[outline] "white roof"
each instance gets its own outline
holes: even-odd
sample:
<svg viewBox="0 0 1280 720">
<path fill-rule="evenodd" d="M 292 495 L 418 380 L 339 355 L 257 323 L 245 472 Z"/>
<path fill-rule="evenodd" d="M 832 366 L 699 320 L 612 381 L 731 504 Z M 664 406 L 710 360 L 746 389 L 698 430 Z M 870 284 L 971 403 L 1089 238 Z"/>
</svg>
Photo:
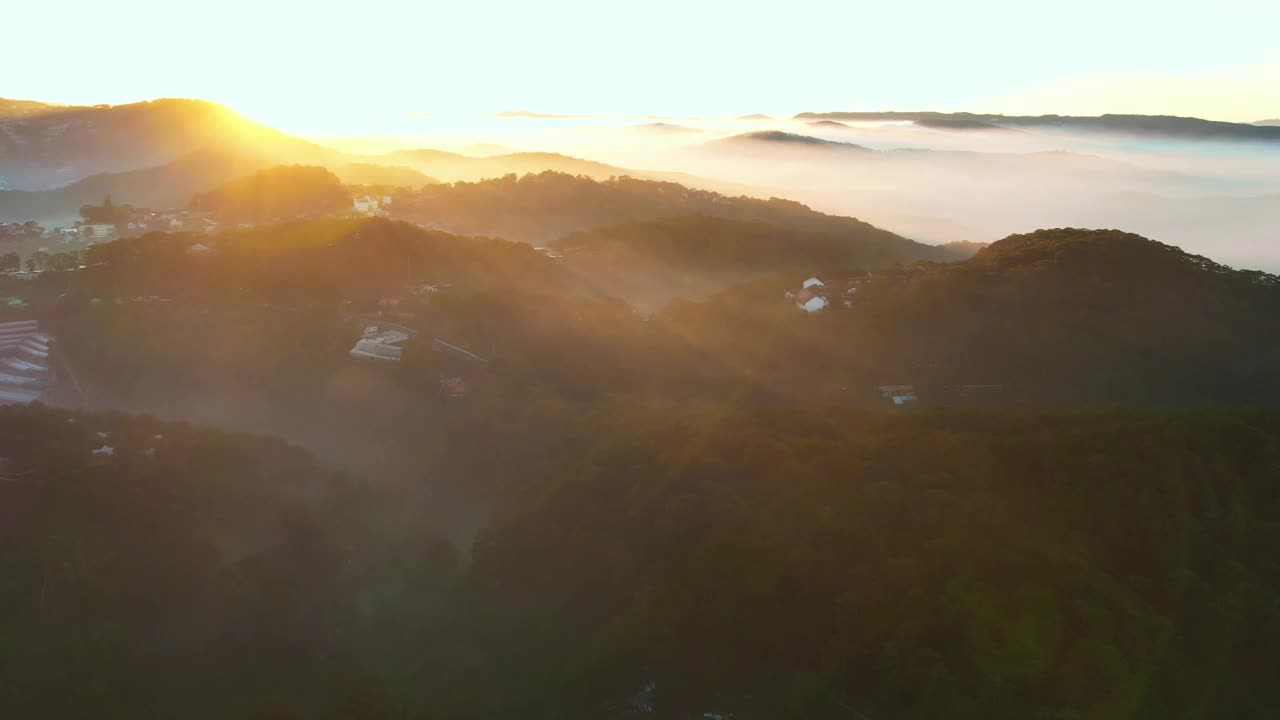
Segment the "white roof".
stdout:
<svg viewBox="0 0 1280 720">
<path fill-rule="evenodd" d="M 360 358 L 366 358 L 391 361 L 399 361 L 403 349 L 395 346 L 376 343 L 367 343 L 361 340 L 349 353 L 350 356 Z"/>
<path fill-rule="evenodd" d="M 409 340 L 409 334 L 401 331 L 389 329 L 385 329 L 373 335 L 367 337 L 359 342 L 372 342 L 391 345 Z"/>
<path fill-rule="evenodd" d="M 821 287 L 825 287 L 825 283 L 824 283 L 819 279 L 815 277 L 812 277 L 804 282 L 803 287 L 805 289 L 816 286 Z"/>
<path fill-rule="evenodd" d="M 811 313 L 819 311 L 827 307 L 828 303 L 827 299 L 819 296 L 816 296 L 801 305 L 803 309 Z"/>
</svg>

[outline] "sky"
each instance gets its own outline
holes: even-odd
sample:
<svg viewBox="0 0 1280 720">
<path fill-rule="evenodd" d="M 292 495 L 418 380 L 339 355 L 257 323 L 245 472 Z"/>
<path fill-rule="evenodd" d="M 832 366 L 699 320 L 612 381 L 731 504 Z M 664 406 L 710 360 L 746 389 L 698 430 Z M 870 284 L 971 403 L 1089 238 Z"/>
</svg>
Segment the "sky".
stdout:
<svg viewBox="0 0 1280 720">
<path fill-rule="evenodd" d="M 223 103 L 257 120 L 291 132 L 321 134 L 374 132 L 389 121 L 407 117 L 462 119 L 516 109 L 553 113 L 688 117 L 832 110 L 914 110 L 1080 114 L 1119 112 L 1187 115 L 1241 122 L 1280 117 L 1280 1 L 1222 0 L 1211 4 L 1181 0 L 1080 0 L 1070 3 L 1034 3 L 1018 0 L 877 2 L 798 0 L 782 3 L 670 0 L 629 3 L 576 0 L 434 2 L 391 0 L 371 4 L 229 0 L 198 6 L 166 0 L 75 1 L 46 0 L 5 7 L 6 35 L 0 97 L 75 104 L 122 103 L 161 97 L 197 97 Z"/>
</svg>

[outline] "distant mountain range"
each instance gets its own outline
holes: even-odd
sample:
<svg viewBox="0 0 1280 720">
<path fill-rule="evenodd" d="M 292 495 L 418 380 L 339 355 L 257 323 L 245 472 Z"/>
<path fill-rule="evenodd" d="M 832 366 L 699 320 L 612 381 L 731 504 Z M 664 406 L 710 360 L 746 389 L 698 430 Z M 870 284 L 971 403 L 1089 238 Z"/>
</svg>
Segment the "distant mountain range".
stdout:
<svg viewBox="0 0 1280 720">
<path fill-rule="evenodd" d="M 96 174 L 60 188 L 38 191 L 0 190 L 0 220 L 13 221 L 31 219 L 47 224 L 71 224 L 81 206 L 101 201 L 105 195 L 111 194 L 118 203 L 160 209 L 185 207 L 192 197 L 227 182 L 275 165 L 290 164 L 287 158 L 279 158 L 272 154 L 239 154 L 204 148 L 162 165 L 136 170 Z M 325 164 L 343 183 L 417 187 L 438 181 L 412 168 L 368 163 L 330 162 Z M 334 159 L 346 159 L 340 155 L 334 155 Z"/>
<path fill-rule="evenodd" d="M 828 149 L 860 151 L 869 151 L 869 148 L 851 143 L 828 140 L 815 137 L 776 130 L 767 130 L 740 134 L 712 141 L 708 145 L 713 147 L 718 146 L 733 146 L 746 147 L 754 144 L 762 146 L 768 144 L 777 146 L 804 147 L 818 147 Z"/>
<path fill-rule="evenodd" d="M 289 161 L 317 164 L 332 161 L 341 153 L 292 136 L 249 120 L 220 105 L 199 100 L 167 99 L 114 106 L 62 107 L 2 100 L 4 110 L 0 117 L 0 181 L 6 189 L 43 190 L 64 186 L 97 174 L 122 172 L 166 165 L 192 153 L 212 149 L 231 156 L 262 156 L 277 162 Z"/>
<path fill-rule="evenodd" d="M 379 156 L 349 154 L 298 138 L 247 119 L 222 106 L 207 101 L 171 99 L 112 106 L 58 106 L 29 101 L 0 99 L 0 221 L 36 220 L 48 224 L 71 223 L 81 205 L 99 201 L 110 192 L 117 202 L 142 207 L 164 208 L 184 206 L 192 197 L 229 181 L 272 166 L 297 164 L 326 167 L 345 183 L 415 187 L 437 182 L 475 181 L 507 175 L 556 171 L 602 179 L 623 175 L 666 180 L 726 190 L 739 189 L 686 174 L 636 171 L 553 153 L 523 152 L 471 156 L 431 149 L 403 150 Z"/>
<path fill-rule="evenodd" d="M 410 167 L 442 182 L 474 182 L 511 175 L 522 175 L 531 173 L 552 172 L 580 175 L 600 180 L 623 176 L 673 182 L 700 187 L 729 190 L 728 183 L 721 183 L 685 173 L 644 171 L 624 168 L 608 164 L 550 152 L 517 152 L 476 157 L 435 149 L 405 149 L 363 160 Z"/>
<path fill-rule="evenodd" d="M 989 130 L 997 128 L 1024 128 L 1106 132 L 1147 136 L 1201 140 L 1246 140 L 1280 142 L 1280 126 L 1272 125 L 1270 120 L 1252 124 L 1215 121 L 1186 117 L 1109 114 L 1095 117 L 1050 115 L 1036 116 L 1014 116 L 994 114 L 924 112 L 807 112 L 796 115 L 794 119 L 804 121 L 826 120 L 839 121 L 892 121 L 913 122 L 922 126 L 956 130 Z"/>
</svg>

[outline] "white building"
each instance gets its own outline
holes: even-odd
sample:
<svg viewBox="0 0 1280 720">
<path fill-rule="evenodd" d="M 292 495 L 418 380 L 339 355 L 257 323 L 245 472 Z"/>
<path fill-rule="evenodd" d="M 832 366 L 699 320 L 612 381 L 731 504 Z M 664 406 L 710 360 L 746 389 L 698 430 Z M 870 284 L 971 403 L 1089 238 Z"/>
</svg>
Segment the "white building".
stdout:
<svg viewBox="0 0 1280 720">
<path fill-rule="evenodd" d="M 809 313 L 815 313 L 823 310 L 830 306 L 830 301 L 827 296 L 825 283 L 814 276 L 803 282 L 802 290 L 796 293 L 786 292 L 785 297 L 793 301 L 796 307 Z"/>
<path fill-rule="evenodd" d="M 804 310 L 811 313 L 821 311 L 829 306 L 829 302 L 825 297 L 814 295 L 803 302 L 797 304 Z"/>
<path fill-rule="evenodd" d="M 375 325 L 366 329 L 364 337 L 357 341 L 353 348 L 349 352 L 350 356 L 356 358 L 396 362 L 400 361 L 403 351 L 403 344 L 410 338 L 409 334 L 398 330 L 390 329 L 379 331 Z"/>
<path fill-rule="evenodd" d="M 114 239 L 116 232 L 116 228 L 114 224 L 84 224 L 79 227 L 81 237 L 87 240 L 91 240 L 100 241 Z"/>
<path fill-rule="evenodd" d="M 353 198 L 353 206 L 356 212 L 358 212 L 369 215 L 373 215 L 379 211 L 379 203 L 376 198 L 369 196 L 357 196 Z"/>
</svg>

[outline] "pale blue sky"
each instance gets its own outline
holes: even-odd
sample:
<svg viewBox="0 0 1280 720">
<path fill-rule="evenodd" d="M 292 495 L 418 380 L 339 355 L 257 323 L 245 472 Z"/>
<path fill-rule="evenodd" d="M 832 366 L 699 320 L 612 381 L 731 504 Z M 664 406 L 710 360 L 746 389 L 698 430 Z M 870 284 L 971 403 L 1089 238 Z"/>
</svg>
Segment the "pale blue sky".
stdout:
<svg viewBox="0 0 1280 720">
<path fill-rule="evenodd" d="M 70 103 L 117 103 L 167 96 L 201 97 L 227 104 L 251 117 L 296 132 L 358 132 L 411 112 L 456 118 L 518 108 L 547 112 L 628 115 L 726 115 L 848 109 L 928 109 L 1047 113 L 1148 112 L 1247 120 L 1280 116 L 1280 1 L 1222 0 L 1215 2 L 1092 0 L 1047 4 L 1020 0 L 872 3 L 802 0 L 779 3 L 653 0 L 643 3 L 612 3 L 596 0 L 334 3 L 231 0 L 199 5 L 162 0 L 70 1 L 44 0 L 4 8 L 6 61 L 0 70 L 0 96 Z"/>
</svg>

